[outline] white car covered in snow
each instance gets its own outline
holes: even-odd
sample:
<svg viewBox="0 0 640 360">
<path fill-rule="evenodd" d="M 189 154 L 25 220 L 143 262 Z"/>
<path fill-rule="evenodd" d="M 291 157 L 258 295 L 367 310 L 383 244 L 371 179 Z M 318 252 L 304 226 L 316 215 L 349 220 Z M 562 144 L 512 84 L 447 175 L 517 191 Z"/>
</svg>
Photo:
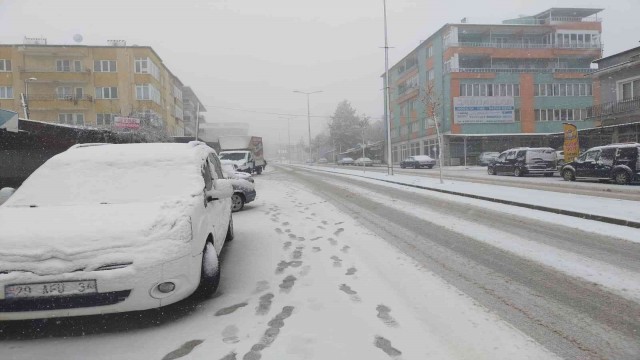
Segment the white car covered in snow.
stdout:
<svg viewBox="0 0 640 360">
<path fill-rule="evenodd" d="M 161 307 L 185 298 L 197 291 L 206 296 L 215 292 L 221 277 L 217 259 L 225 242 L 233 239 L 233 223 L 231 215 L 232 184 L 224 178 L 219 160 L 214 150 L 199 141 L 186 144 L 137 144 L 76 146 L 50 159 L 30 176 L 0 208 L 0 320 L 14 320 L 123 312 Z"/>
</svg>

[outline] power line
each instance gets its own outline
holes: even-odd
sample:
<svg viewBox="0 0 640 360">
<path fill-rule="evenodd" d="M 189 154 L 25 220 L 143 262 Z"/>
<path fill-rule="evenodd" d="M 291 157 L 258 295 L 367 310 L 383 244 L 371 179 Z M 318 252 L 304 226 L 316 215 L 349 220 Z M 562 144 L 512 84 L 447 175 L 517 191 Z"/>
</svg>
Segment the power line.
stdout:
<svg viewBox="0 0 640 360">
<path fill-rule="evenodd" d="M 210 108 L 214 108 L 246 112 L 259 114 L 274 115 L 284 116 L 299 117 L 307 117 L 307 114 L 291 114 L 285 113 L 269 112 L 261 111 L 246 109 L 236 108 L 220 106 L 209 105 L 205 105 L 205 107 Z M 316 115 L 312 115 L 309 117 L 316 118 L 321 118 L 330 119 L 333 117 L 329 116 Z M 368 117 L 371 119 L 382 120 L 382 117 Z"/>
</svg>

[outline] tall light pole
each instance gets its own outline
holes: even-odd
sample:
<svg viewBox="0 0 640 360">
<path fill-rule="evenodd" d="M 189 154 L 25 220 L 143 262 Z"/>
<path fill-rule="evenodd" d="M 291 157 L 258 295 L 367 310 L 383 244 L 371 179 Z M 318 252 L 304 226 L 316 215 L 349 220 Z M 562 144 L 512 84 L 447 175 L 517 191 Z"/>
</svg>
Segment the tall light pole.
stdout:
<svg viewBox="0 0 640 360">
<path fill-rule="evenodd" d="M 385 113 L 387 133 L 387 161 L 388 175 L 393 175 L 392 157 L 391 142 L 391 131 L 390 108 L 390 104 L 391 96 L 390 98 L 389 67 L 388 52 L 389 48 L 388 44 L 387 25 L 386 4 L 386 0 L 383 0 L 384 22 L 384 38 L 385 43 L 384 47 L 385 51 Z"/>
<path fill-rule="evenodd" d="M 29 120 L 28 99 L 28 83 L 31 81 L 35 81 L 38 79 L 34 77 L 29 78 L 24 80 L 25 88 L 25 93 L 24 91 L 22 102 L 25 119 Z"/>
<path fill-rule="evenodd" d="M 279 117 L 282 119 L 286 119 L 287 121 L 288 135 L 288 139 L 287 156 L 289 164 L 291 164 L 291 147 L 290 128 L 290 122 L 291 118 L 289 117 Z"/>
<path fill-rule="evenodd" d="M 309 150 L 309 160 L 312 159 L 311 148 L 311 139 L 310 120 L 310 105 L 309 96 L 312 94 L 324 92 L 322 90 L 318 91 L 310 92 L 305 92 L 297 90 L 292 91 L 295 93 L 305 94 L 307 96 L 308 120 L 308 130 Z"/>
</svg>

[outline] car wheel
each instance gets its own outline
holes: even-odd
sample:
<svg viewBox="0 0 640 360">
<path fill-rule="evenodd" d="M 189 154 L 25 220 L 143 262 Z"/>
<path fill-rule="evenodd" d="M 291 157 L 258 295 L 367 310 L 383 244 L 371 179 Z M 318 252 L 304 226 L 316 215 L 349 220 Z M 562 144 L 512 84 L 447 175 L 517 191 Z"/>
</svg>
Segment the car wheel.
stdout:
<svg viewBox="0 0 640 360">
<path fill-rule="evenodd" d="M 258 166 L 257 168 L 256 166 L 256 172 L 259 176 L 261 174 L 263 169 L 262 166 Z"/>
<path fill-rule="evenodd" d="M 516 167 L 514 171 L 514 176 L 519 177 L 521 177 L 523 175 L 521 169 L 518 167 Z"/>
<path fill-rule="evenodd" d="M 235 212 L 242 210 L 244 206 L 245 201 L 243 196 L 235 192 L 232 196 L 232 211 Z"/>
<path fill-rule="evenodd" d="M 403 170 L 405 168 L 404 164 L 401 164 L 400 166 Z"/>
<path fill-rule="evenodd" d="M 428 169 L 432 169 L 433 167 L 433 165 L 431 165 L 427 166 Z"/>
<path fill-rule="evenodd" d="M 488 175 L 495 175 L 495 172 L 493 168 L 492 167 L 488 167 L 487 170 Z"/>
<path fill-rule="evenodd" d="M 562 173 L 562 176 L 565 181 L 575 181 L 575 175 L 573 171 L 569 169 L 565 169 Z"/>
<path fill-rule="evenodd" d="M 227 233 L 225 238 L 225 242 L 229 242 L 234 240 L 235 236 L 234 229 L 233 218 L 231 214 L 230 218 Z"/>
<path fill-rule="evenodd" d="M 630 178 L 629 174 L 625 171 L 623 170 L 619 170 L 621 171 L 617 171 L 614 175 L 614 179 L 617 184 L 621 185 L 625 185 L 629 183 L 630 182 Z"/>
<path fill-rule="evenodd" d="M 553 175 L 553 173 L 545 173 L 544 176 L 547 177 L 552 177 Z"/>
<path fill-rule="evenodd" d="M 215 249 L 211 242 L 207 241 L 204 248 L 202 257 L 201 274 L 200 284 L 197 290 L 198 295 L 205 298 L 212 296 L 216 291 L 220 282 L 220 272 L 219 259 Z"/>
<path fill-rule="evenodd" d="M 419 169 L 420 167 L 418 163 L 414 164 L 414 169 Z"/>
</svg>

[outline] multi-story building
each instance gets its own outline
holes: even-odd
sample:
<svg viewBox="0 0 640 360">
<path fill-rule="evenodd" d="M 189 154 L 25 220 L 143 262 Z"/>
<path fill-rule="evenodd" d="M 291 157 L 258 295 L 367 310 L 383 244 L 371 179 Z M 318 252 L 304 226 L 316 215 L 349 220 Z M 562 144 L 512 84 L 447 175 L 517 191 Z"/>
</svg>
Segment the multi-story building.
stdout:
<svg viewBox="0 0 640 360">
<path fill-rule="evenodd" d="M 391 102 L 390 107 L 393 161 L 397 162 L 409 155 L 424 154 L 434 156 L 438 153 L 435 124 L 432 119 L 435 114 L 443 136 L 443 153 L 446 164 L 473 163 L 480 152 L 487 151 L 501 151 L 511 147 L 548 145 L 546 134 L 562 132 L 562 122 L 574 123 L 580 128 L 593 127 L 596 121 L 587 117 L 587 110 L 599 95 L 594 90 L 591 78 L 585 75 L 592 71 L 589 64 L 602 56 L 601 20 L 597 15 L 602 9 L 553 8 L 536 15 L 505 21 L 501 24 L 470 24 L 465 22 L 445 25 L 389 70 Z M 435 112 L 426 113 L 426 104 L 436 103 Z M 426 101 L 429 96 L 436 101 Z"/>
<path fill-rule="evenodd" d="M 200 123 L 205 123 L 205 118 L 201 113 L 207 111 L 205 107 L 195 94 L 191 88 L 187 86 L 183 88 L 183 103 L 184 125 L 184 136 L 195 136 L 196 120 L 198 116 L 200 119 Z"/>
<path fill-rule="evenodd" d="M 141 131 L 154 131 L 176 136 L 184 135 L 183 84 L 164 64 L 156 52 L 149 46 L 126 46 L 125 41 L 110 41 L 108 46 L 64 45 L 47 45 L 45 41 L 26 41 L 23 45 L 0 45 L 0 107 L 21 113 L 25 112 L 21 94 L 25 92 L 29 118 L 33 120 L 83 126 L 118 128 L 137 128 Z M 140 123 L 115 124 L 115 117 L 129 117 Z"/>
</svg>

